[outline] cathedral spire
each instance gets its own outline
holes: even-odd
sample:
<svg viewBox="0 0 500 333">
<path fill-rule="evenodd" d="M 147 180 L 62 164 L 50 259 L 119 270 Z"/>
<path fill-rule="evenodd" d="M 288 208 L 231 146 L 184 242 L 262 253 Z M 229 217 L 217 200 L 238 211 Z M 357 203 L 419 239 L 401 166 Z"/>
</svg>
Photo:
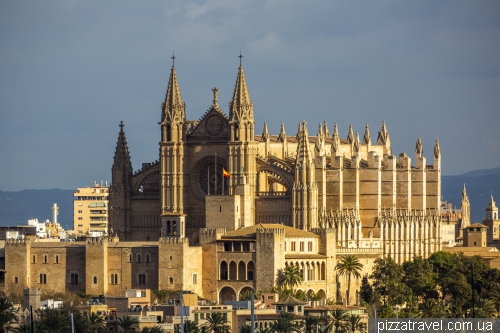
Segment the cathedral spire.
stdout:
<svg viewBox="0 0 500 333">
<path fill-rule="evenodd" d="M 386 127 L 385 122 L 386 121 L 383 121 L 381 127 L 381 129 L 378 135 L 377 141 L 377 145 L 385 145 L 389 139 L 389 134 Z"/>
<path fill-rule="evenodd" d="M 229 104 L 229 115 L 232 132 L 231 137 L 231 141 L 253 141 L 254 131 L 254 124 L 255 124 L 253 112 L 253 104 L 250 99 L 243 69 L 243 66 L 240 64 L 238 71 L 237 77 L 232 100 Z"/>
<path fill-rule="evenodd" d="M 359 153 L 360 147 L 360 143 L 359 134 L 357 131 L 355 137 L 353 144 L 353 152 L 355 153 Z"/>
<path fill-rule="evenodd" d="M 285 128 L 283 123 L 281 123 L 280 134 L 279 132 L 278 141 L 280 142 L 284 142 L 286 141 L 286 137 Z"/>
<path fill-rule="evenodd" d="M 166 120 L 172 119 L 177 112 L 183 113 L 185 106 L 182 100 L 178 81 L 175 67 L 172 66 L 168 84 L 166 94 L 165 101 L 163 105 L 163 109 L 162 122 Z"/>
<path fill-rule="evenodd" d="M 365 128 L 365 134 L 364 132 L 363 142 L 361 143 L 371 145 L 371 138 L 369 130 L 368 123 Z"/>
<path fill-rule="evenodd" d="M 297 144 L 297 159 L 296 163 L 304 166 L 309 164 L 313 162 L 314 158 L 310 150 L 308 134 L 307 125 L 306 121 L 302 119 L 302 121 L 299 125 L 297 136 L 298 143 Z"/>
<path fill-rule="evenodd" d="M 315 149 L 318 153 L 323 154 L 324 154 L 325 139 L 325 135 L 323 131 L 323 128 L 321 123 L 319 123 L 319 126 L 317 135 L 317 139 L 315 145 Z"/>
<path fill-rule="evenodd" d="M 352 124 L 349 125 L 349 130 L 347 138 L 347 142 L 350 144 L 352 144 L 354 140 L 354 136 L 352 126 Z"/>
<path fill-rule="evenodd" d="M 467 198 L 466 190 L 466 186 L 464 182 L 464 185 L 462 193 L 462 201 L 466 196 Z"/>
<path fill-rule="evenodd" d="M 441 158 L 441 154 L 439 142 L 437 138 L 436 137 L 436 141 L 434 149 L 434 153 L 433 155 L 435 159 L 437 159 Z"/>
<path fill-rule="evenodd" d="M 422 142 L 420 137 L 418 137 L 417 140 L 416 145 L 415 152 L 417 156 L 417 157 L 421 157 L 423 153 L 423 147 Z"/>
<path fill-rule="evenodd" d="M 264 122 L 264 126 L 262 136 L 262 141 L 267 141 L 269 138 L 269 136 L 267 124 L 268 123 Z"/>
<path fill-rule="evenodd" d="M 327 125 L 327 122 L 328 121 L 324 120 L 324 130 L 323 130 L 325 137 L 330 137 L 330 132 Z"/>
<path fill-rule="evenodd" d="M 389 155 L 391 154 L 390 141 L 390 137 L 385 124 L 385 121 L 382 121 L 382 125 L 379 134 L 378 132 L 377 145 L 385 146 L 384 150 L 384 154 L 388 154 Z"/>
<path fill-rule="evenodd" d="M 334 127 L 334 132 L 332 138 L 332 147 L 331 149 L 333 153 L 335 153 L 339 152 L 340 146 L 340 138 L 339 136 L 337 124 L 335 122 Z"/>
<path fill-rule="evenodd" d="M 132 166 L 129 152 L 126 139 L 124 130 L 123 129 L 125 125 L 121 120 L 120 125 L 120 130 L 114 156 L 114 162 L 112 168 L 113 170 L 117 169 L 126 170 L 132 172 Z"/>
<path fill-rule="evenodd" d="M 162 127 L 162 142 L 178 142 L 183 140 L 185 135 L 185 124 L 186 120 L 185 109 L 185 104 L 182 100 L 175 67 L 172 65 L 164 103 L 162 105 L 162 117 L 160 123 Z"/>
</svg>

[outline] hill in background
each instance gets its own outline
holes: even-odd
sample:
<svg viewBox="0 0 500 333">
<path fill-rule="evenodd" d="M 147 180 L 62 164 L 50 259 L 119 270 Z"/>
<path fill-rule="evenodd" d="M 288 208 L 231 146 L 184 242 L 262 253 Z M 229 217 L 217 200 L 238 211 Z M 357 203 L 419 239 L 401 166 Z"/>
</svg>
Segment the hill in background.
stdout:
<svg viewBox="0 0 500 333">
<path fill-rule="evenodd" d="M 49 189 L 47 190 L 25 190 L 16 192 L 0 191 L 0 226 L 7 226 L 26 225 L 28 219 L 34 218 L 38 218 L 39 221 L 52 220 L 52 212 L 51 208 L 54 203 L 57 203 L 59 207 L 59 214 L 57 218 L 58 222 L 62 225 L 64 229 L 73 229 L 73 194 L 76 190 Z"/>
<path fill-rule="evenodd" d="M 488 204 L 492 192 L 494 199 L 497 203 L 498 208 L 500 205 L 500 166 L 499 168 L 471 171 L 461 175 L 451 176 L 442 176 L 442 194 L 443 200 L 450 202 L 460 210 L 461 195 L 464 184 L 466 185 L 466 189 L 471 205 L 471 222 L 481 222 L 485 215 L 485 210 Z"/>
<path fill-rule="evenodd" d="M 51 190 L 26 190 L 15 192 L 0 191 L 0 226 L 13 226 L 22 224 L 26 224 L 27 220 L 31 218 L 38 218 L 39 221 L 52 220 L 52 213 L 51 208 L 54 202 L 58 204 L 59 208 L 58 222 L 66 229 L 72 229 L 73 225 L 73 194 L 75 190 L 49 189 Z M 481 222 L 485 215 L 491 192 L 498 203 L 496 207 L 500 206 L 500 166 L 499 168 L 471 171 L 461 175 L 451 176 L 442 176 L 442 199 L 452 203 L 456 208 L 460 208 L 462 188 L 465 182 L 471 205 L 471 220 L 474 222 Z"/>
</svg>

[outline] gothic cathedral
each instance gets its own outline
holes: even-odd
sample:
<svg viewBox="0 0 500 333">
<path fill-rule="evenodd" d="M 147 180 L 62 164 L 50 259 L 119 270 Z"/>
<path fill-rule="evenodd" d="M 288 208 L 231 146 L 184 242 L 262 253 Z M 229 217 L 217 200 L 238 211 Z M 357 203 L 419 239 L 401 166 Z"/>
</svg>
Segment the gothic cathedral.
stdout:
<svg viewBox="0 0 500 333">
<path fill-rule="evenodd" d="M 436 139 L 431 163 L 426 162 L 420 137 L 416 141 L 414 165 L 407 154 L 392 155 L 390 137 L 384 121 L 374 142 L 367 125 L 362 138 L 350 125 L 346 139 L 340 137 L 337 126 L 330 132 L 326 121 L 319 126 L 315 136 L 310 135 L 306 121 L 299 122 L 296 135 L 287 136 L 283 123 L 277 135 L 269 134 L 266 122 L 261 135 L 255 135 L 254 109 L 246 82 L 243 68 L 240 63 L 228 116 L 219 106 L 218 90 L 214 87 L 212 105 L 199 120 L 186 120 L 186 106 L 183 101 L 175 67 L 172 66 L 165 99 L 161 109 L 159 159 L 151 163 L 143 163 L 141 170 L 133 171 L 122 122 L 112 168 L 112 182 L 110 192 L 109 232 L 123 241 L 156 241 L 161 237 L 187 237 L 193 245 L 200 242 L 200 229 L 223 228 L 229 231 L 261 224 L 279 224 L 312 232 L 322 229 L 332 229 L 336 233 L 336 248 L 353 249 L 377 249 L 384 255 L 390 255 L 399 263 L 417 256 L 425 257 L 441 249 L 441 220 L 440 216 L 441 180 L 441 155 L 439 143 Z"/>
</svg>

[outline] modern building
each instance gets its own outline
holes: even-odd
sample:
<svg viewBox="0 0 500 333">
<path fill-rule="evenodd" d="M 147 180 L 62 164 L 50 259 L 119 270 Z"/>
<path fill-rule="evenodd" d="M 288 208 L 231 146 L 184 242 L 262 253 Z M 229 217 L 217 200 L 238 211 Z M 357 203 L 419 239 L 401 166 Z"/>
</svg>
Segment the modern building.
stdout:
<svg viewBox="0 0 500 333">
<path fill-rule="evenodd" d="M 86 236 L 95 237 L 107 234 L 108 228 L 108 214 L 109 188 L 105 185 L 95 183 L 93 187 L 78 188 L 74 194 L 74 205 L 73 209 L 74 221 L 74 232 L 76 236 Z"/>
</svg>

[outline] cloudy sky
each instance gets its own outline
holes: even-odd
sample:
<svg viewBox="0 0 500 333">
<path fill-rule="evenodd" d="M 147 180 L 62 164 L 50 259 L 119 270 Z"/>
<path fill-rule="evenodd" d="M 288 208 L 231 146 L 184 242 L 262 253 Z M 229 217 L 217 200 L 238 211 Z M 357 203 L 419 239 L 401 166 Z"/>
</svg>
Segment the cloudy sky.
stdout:
<svg viewBox="0 0 500 333">
<path fill-rule="evenodd" d="M 183 99 L 187 106 L 187 119 L 199 119 L 212 103 L 212 87 L 219 87 L 219 101 L 226 113 L 235 82 L 241 49 L 247 82 L 255 113 L 257 133 L 261 133 L 263 122 L 267 122 L 270 132 L 277 134 L 282 121 L 289 135 L 294 135 L 299 122 L 305 117 L 311 134 L 316 133 L 318 123 L 326 119 L 331 130 L 337 122 L 342 137 L 346 138 L 349 124 L 362 135 L 366 123 L 370 126 L 372 138 L 376 138 L 381 122 L 385 120 L 391 137 L 393 153 L 407 152 L 413 158 L 417 136 L 422 138 L 425 156 L 430 160 L 435 139 L 440 138 L 443 175 L 454 175 L 473 170 L 500 166 L 500 1 L 494 1 L 239 1 L 229 0 L 183 1 L 0 1 L 0 191 L 55 188 L 70 189 L 93 184 L 94 180 L 110 180 L 110 171 L 120 123 L 123 119 L 134 168 L 158 158 L 160 107 L 165 94 L 173 51 Z"/>
</svg>

